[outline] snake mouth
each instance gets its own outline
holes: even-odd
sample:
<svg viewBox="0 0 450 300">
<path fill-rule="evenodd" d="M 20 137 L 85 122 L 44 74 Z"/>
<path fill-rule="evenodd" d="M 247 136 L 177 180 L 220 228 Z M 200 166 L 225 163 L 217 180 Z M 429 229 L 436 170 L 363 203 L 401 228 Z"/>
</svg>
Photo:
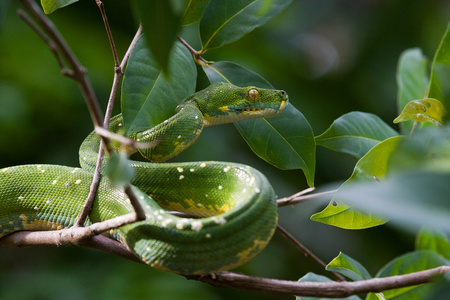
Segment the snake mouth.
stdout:
<svg viewBox="0 0 450 300">
<path fill-rule="evenodd" d="M 241 114 L 239 113 L 250 114 L 275 114 L 279 113 L 284 110 L 285 107 L 287 103 L 287 100 L 282 100 L 279 105 L 275 105 L 259 106 L 244 107 L 228 106 L 227 108 L 227 112 L 232 113 Z"/>
</svg>

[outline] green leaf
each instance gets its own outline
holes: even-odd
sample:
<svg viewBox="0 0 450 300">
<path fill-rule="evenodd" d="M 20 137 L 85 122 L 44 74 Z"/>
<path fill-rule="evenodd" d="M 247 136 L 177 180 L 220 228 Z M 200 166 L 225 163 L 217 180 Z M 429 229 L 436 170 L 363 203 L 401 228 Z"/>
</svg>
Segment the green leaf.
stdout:
<svg viewBox="0 0 450 300">
<path fill-rule="evenodd" d="M 273 17 L 279 13 L 290 4 L 292 0 L 249 0 L 233 1 L 211 0 L 204 11 L 200 23 L 200 35 L 202 43 L 202 50 L 199 52 L 203 53 L 208 49 L 219 47 L 237 40 L 254 29 L 264 24 Z"/>
<path fill-rule="evenodd" d="M 119 187 L 123 187 L 130 182 L 134 175 L 134 169 L 130 165 L 126 154 L 121 152 L 112 155 L 109 160 L 105 168 L 105 173 L 111 180 L 114 186 Z"/>
<path fill-rule="evenodd" d="M 400 57 L 397 69 L 397 74 L 396 76 L 398 88 L 397 99 L 397 103 L 398 113 L 400 114 L 404 107 L 411 101 L 417 99 L 422 99 L 426 94 L 429 82 L 428 73 L 428 60 L 423 55 L 420 49 L 414 48 L 416 49 L 409 49 L 403 52 Z M 400 123 L 401 133 L 409 133 L 413 126 L 413 121 L 408 121 L 410 122 Z"/>
<path fill-rule="evenodd" d="M 176 107 L 181 100 L 195 92 L 197 71 L 196 67 L 188 50 L 178 42 L 175 44 L 170 57 L 168 73 L 163 73 L 150 51 L 146 47 L 146 42 L 141 35 L 130 56 L 122 85 L 122 111 L 123 115 L 125 132 L 127 136 L 139 129 L 150 128 L 162 122 L 174 114 Z"/>
<path fill-rule="evenodd" d="M 390 127 L 377 116 L 372 114 L 360 112 L 350 112 L 335 120 L 331 126 L 323 133 L 315 138 L 317 144 L 333 150 L 349 154 L 354 156 L 359 159 L 369 151 L 374 146 L 380 142 L 390 137 L 398 135 L 398 133 Z"/>
<path fill-rule="evenodd" d="M 450 242 L 448 238 L 444 233 L 440 231 L 427 228 L 422 228 L 419 232 L 417 236 L 416 243 L 416 250 L 432 250 L 441 255 L 446 259 L 450 261 Z"/>
<path fill-rule="evenodd" d="M 345 276 L 354 281 L 365 280 L 373 278 L 366 269 L 357 261 L 341 252 L 340 252 L 338 256 L 331 261 L 326 267 L 326 270 L 336 272 L 341 274 Z M 375 293 L 376 297 L 380 300 L 384 300 L 385 299 L 382 293 Z"/>
<path fill-rule="evenodd" d="M 262 159 L 275 166 L 282 169 L 302 169 L 306 177 L 309 186 L 314 186 L 315 164 L 315 143 L 312 130 L 306 118 L 290 103 L 279 116 L 268 118 L 259 118 L 240 121 L 235 123 L 235 125 L 252 150 Z M 228 62 L 217 62 L 212 64 L 204 65 L 203 68 L 211 83 L 218 82 L 230 82 L 238 86 L 256 86 L 264 88 L 273 88 L 267 81 L 257 74 L 238 65 Z"/>
<path fill-rule="evenodd" d="M 311 216 L 312 221 L 320 222 L 325 224 L 334 226 L 345 229 L 364 229 L 373 227 L 381 225 L 387 222 L 378 216 L 374 215 L 370 213 L 363 213 L 344 203 L 332 200 L 324 210 Z"/>
<path fill-rule="evenodd" d="M 449 109 L 450 105 L 450 22 L 446 31 L 435 54 L 433 61 L 431 73 L 430 83 L 428 93 L 428 97 L 437 99 L 442 102 L 445 108 Z M 446 115 L 445 120 L 450 119 L 450 115 Z"/>
<path fill-rule="evenodd" d="M 133 13 L 136 19 L 142 24 L 148 46 L 151 50 L 154 58 L 164 72 L 168 72 L 168 63 L 170 54 L 176 38 L 177 33 L 181 24 L 181 16 L 176 15 L 172 6 L 171 1 L 163 0 L 154 0 L 150 1 L 146 0 L 132 0 Z"/>
<path fill-rule="evenodd" d="M 364 213 L 359 211 L 345 203 L 346 198 L 341 198 L 340 191 L 347 186 L 359 181 L 366 181 L 377 182 L 385 177 L 387 171 L 388 161 L 389 158 L 396 148 L 398 141 L 404 137 L 396 136 L 385 140 L 374 147 L 358 161 L 350 178 L 339 188 L 338 192 L 327 207 L 322 211 L 311 216 L 311 220 L 316 221 L 346 229 L 362 229 L 377 226 L 386 223 L 387 220 L 369 211 Z M 359 196 L 364 199 L 364 194 Z"/>
<path fill-rule="evenodd" d="M 189 2 L 185 10 L 182 23 L 183 25 L 187 25 L 199 21 L 206 6 L 209 2 L 211 0 L 189 0 Z"/>
<path fill-rule="evenodd" d="M 332 282 L 332 280 L 327 277 L 309 272 L 304 276 L 297 281 L 301 282 Z M 362 299 L 355 295 L 344 298 L 327 298 L 307 297 L 296 297 L 297 300 L 326 300 L 324 299 L 333 300 L 341 299 L 348 300 L 358 300 Z"/>
<path fill-rule="evenodd" d="M 450 195 L 450 173 L 423 171 L 411 171 L 391 175 L 381 182 L 358 182 L 341 187 L 338 193 L 339 199 L 361 211 L 369 211 L 390 220 L 388 223 L 409 231 L 417 230 L 425 225 L 434 229 L 441 230 L 446 233 L 450 233 L 450 224 L 449 220 L 450 212 L 450 201 L 448 201 L 448 195 Z"/>
<path fill-rule="evenodd" d="M 376 276 L 377 278 L 406 274 L 425 270 L 437 267 L 443 265 L 444 262 L 442 258 L 433 251 L 427 251 L 423 250 L 421 251 L 417 251 L 405 254 L 394 259 L 381 269 Z M 433 291 L 434 287 L 432 284 L 425 284 L 423 285 L 418 285 L 395 289 L 387 290 L 383 292 L 386 299 L 405 300 L 410 300 L 415 299 L 419 300 L 424 299 L 427 295 Z M 366 299 L 375 299 L 375 296 L 371 295 Z"/>
<path fill-rule="evenodd" d="M 440 101 L 432 98 L 424 98 L 426 99 L 416 100 L 410 101 L 404 108 L 401 113 L 394 121 L 394 123 L 404 122 L 411 120 L 418 122 L 430 122 L 436 126 L 442 126 L 442 119 L 446 112 L 445 108 Z"/>
<path fill-rule="evenodd" d="M 331 261 L 326 267 L 326 270 L 336 272 L 341 274 L 345 276 L 354 281 L 371 279 L 371 276 L 365 268 L 357 261 L 341 252 L 340 252 L 338 256 Z"/>
<path fill-rule="evenodd" d="M 79 0 L 41 0 L 41 4 L 45 13 L 45 14 L 49 14 L 60 8 L 67 6 L 78 1 Z"/>
</svg>

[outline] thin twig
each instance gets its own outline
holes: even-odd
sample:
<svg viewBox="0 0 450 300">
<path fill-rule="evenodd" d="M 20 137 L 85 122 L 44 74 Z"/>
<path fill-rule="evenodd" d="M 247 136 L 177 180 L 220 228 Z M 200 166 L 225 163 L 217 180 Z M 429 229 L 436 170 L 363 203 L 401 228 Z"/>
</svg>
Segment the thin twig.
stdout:
<svg viewBox="0 0 450 300">
<path fill-rule="evenodd" d="M 187 48 L 192 55 L 193 57 L 195 62 L 200 65 L 205 65 L 209 64 L 209 62 L 201 56 L 199 52 L 197 51 L 184 40 L 181 36 L 177 36 L 178 40 Z"/>
<path fill-rule="evenodd" d="M 324 262 L 307 248 L 299 241 L 293 236 L 283 228 L 279 225 L 277 225 L 277 228 L 280 233 L 297 247 L 300 251 L 304 253 L 305 256 L 310 258 L 316 263 L 321 266 L 325 271 L 326 269 L 326 265 L 328 265 Z M 339 281 L 345 281 L 344 277 L 338 273 L 331 271 L 330 270 L 331 275 L 336 279 Z"/>
<path fill-rule="evenodd" d="M 95 0 L 97 5 L 99 8 L 105 27 L 110 44 L 114 60 L 114 64 L 116 68 L 119 67 L 119 61 L 112 33 L 109 24 L 105 10 L 103 2 L 100 0 Z"/>
<path fill-rule="evenodd" d="M 278 207 L 282 207 L 284 206 L 297 204 L 304 201 L 312 199 L 330 195 L 335 193 L 338 191 L 336 190 L 329 190 L 331 191 L 322 192 L 309 195 L 298 195 L 299 193 L 293 195 L 288 197 L 278 199 L 277 201 Z M 306 189 L 305 191 L 310 191 L 310 189 Z M 304 191 L 299 192 L 303 194 Z"/>
</svg>

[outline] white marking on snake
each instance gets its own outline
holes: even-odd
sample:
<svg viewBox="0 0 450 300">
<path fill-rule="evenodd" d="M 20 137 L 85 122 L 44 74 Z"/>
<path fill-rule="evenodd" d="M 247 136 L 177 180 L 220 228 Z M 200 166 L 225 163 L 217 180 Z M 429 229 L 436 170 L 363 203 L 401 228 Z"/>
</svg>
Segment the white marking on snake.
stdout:
<svg viewBox="0 0 450 300">
<path fill-rule="evenodd" d="M 230 169 L 230 167 L 226 167 L 222 170 L 225 172 L 228 172 Z"/>
<path fill-rule="evenodd" d="M 183 177 L 185 176 L 181 175 L 179 176 L 179 180 L 181 180 L 185 178 Z"/>
<path fill-rule="evenodd" d="M 219 185 L 218 188 L 220 190 L 224 189 L 223 188 L 223 186 Z"/>
<path fill-rule="evenodd" d="M 35 210 L 37 210 L 35 211 L 39 210 L 39 208 L 35 206 L 34 209 Z"/>
<path fill-rule="evenodd" d="M 174 220 L 170 219 L 164 219 L 166 220 L 162 221 L 161 225 L 163 226 L 161 227 L 165 227 Z"/>
<path fill-rule="evenodd" d="M 195 170 L 196 169 L 192 168 L 191 167 L 190 172 L 194 172 Z"/>
<path fill-rule="evenodd" d="M 255 189 L 255 193 L 260 193 L 260 190 L 257 186 Z"/>
<path fill-rule="evenodd" d="M 76 180 L 75 184 L 80 184 L 81 182 L 81 180 L 79 179 L 77 180 Z"/>
<path fill-rule="evenodd" d="M 182 173 L 184 171 L 183 168 L 179 167 L 177 167 L 178 172 Z"/>
<path fill-rule="evenodd" d="M 206 167 L 206 162 L 205 164 L 204 162 L 200 164 L 201 169 L 202 168 Z"/>
<path fill-rule="evenodd" d="M 226 219 L 225 218 L 221 216 L 222 217 L 216 217 L 214 221 L 216 223 L 221 225 L 226 223 Z"/>
<path fill-rule="evenodd" d="M 184 225 L 182 221 L 178 221 L 176 225 L 176 228 L 180 230 L 184 229 Z"/>
<path fill-rule="evenodd" d="M 52 183 L 52 185 L 55 185 L 57 182 L 57 180 L 54 180 Z"/>
<path fill-rule="evenodd" d="M 19 195 L 18 200 L 23 200 L 25 198 L 22 196 L 20 196 Z"/>
<path fill-rule="evenodd" d="M 204 236 L 207 238 L 211 238 L 211 234 L 209 233 L 208 233 Z"/>
<path fill-rule="evenodd" d="M 203 225 L 201 221 L 193 221 L 191 224 L 191 226 L 192 230 L 196 231 L 200 231 L 202 229 Z"/>
</svg>

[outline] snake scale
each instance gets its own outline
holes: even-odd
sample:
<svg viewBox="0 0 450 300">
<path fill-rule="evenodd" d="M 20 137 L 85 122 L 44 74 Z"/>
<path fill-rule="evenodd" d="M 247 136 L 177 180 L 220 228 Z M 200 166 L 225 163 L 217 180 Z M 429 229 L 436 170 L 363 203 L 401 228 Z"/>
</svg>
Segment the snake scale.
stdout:
<svg viewBox="0 0 450 300">
<path fill-rule="evenodd" d="M 277 221 L 277 208 L 273 189 L 264 175 L 249 166 L 225 162 L 211 162 L 157 163 L 165 161 L 181 152 L 195 142 L 204 127 L 256 117 L 268 117 L 278 115 L 288 103 L 288 96 L 284 91 L 264 89 L 253 87 L 239 87 L 224 83 L 217 83 L 184 99 L 177 108 L 174 116 L 150 129 L 144 128 L 131 134 L 131 138 L 143 142 L 157 141 L 156 147 L 139 150 L 142 155 L 153 162 L 129 161 L 130 166 L 136 171 L 131 184 L 146 213 L 146 220 L 111 230 L 107 234 L 123 243 L 143 262 L 155 268 L 181 274 L 206 274 L 230 269 L 240 265 L 257 255 L 268 243 L 276 227 Z M 95 133 L 91 133 L 80 146 L 80 158 L 81 168 L 53 165 L 23 165 L 0 169 L 0 238 L 12 232 L 23 230 L 54 230 L 71 227 L 79 215 L 89 190 L 99 146 L 99 139 Z M 102 176 L 94 204 L 85 225 L 132 212 L 132 207 L 122 189 L 115 187 L 107 177 Z M 111 120 L 110 131 L 121 132 L 123 116 L 119 115 Z M 175 210 L 195 217 L 178 217 L 168 212 Z"/>
</svg>

